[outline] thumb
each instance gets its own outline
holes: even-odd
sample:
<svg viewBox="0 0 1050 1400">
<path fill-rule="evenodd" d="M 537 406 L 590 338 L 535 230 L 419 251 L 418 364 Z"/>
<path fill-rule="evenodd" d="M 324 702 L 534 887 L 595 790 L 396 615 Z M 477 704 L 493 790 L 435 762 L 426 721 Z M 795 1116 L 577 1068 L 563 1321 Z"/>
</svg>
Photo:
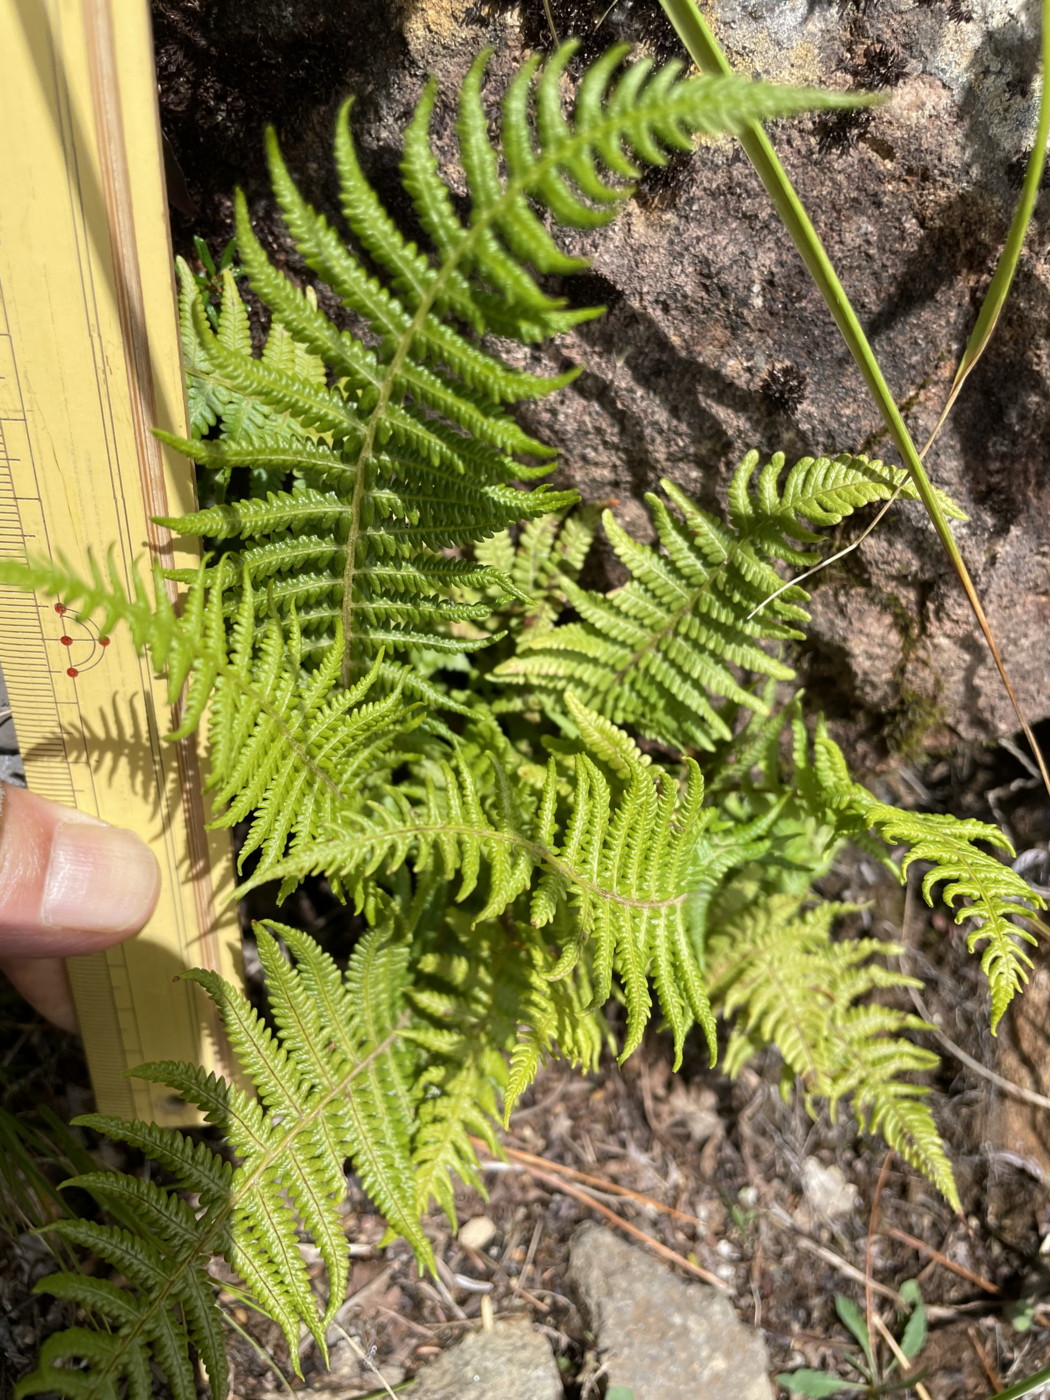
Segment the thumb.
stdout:
<svg viewBox="0 0 1050 1400">
<path fill-rule="evenodd" d="M 60 958 L 98 951 L 138 931 L 153 912 L 159 889 L 159 868 L 151 851 L 134 833 L 120 829 L 16 787 L 0 785 L 0 968 L 36 1008 L 66 1029 L 75 1029 L 75 1014 Z"/>
</svg>

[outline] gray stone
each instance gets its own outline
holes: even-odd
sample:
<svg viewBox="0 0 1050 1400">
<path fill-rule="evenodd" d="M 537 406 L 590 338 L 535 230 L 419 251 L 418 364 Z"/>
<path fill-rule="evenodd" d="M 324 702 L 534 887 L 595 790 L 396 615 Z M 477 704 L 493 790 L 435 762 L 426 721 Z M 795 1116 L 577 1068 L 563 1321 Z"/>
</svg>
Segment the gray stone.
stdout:
<svg viewBox="0 0 1050 1400">
<path fill-rule="evenodd" d="M 564 1391 L 549 1341 L 527 1321 L 500 1320 L 490 1329 L 471 1333 L 446 1351 L 425 1369 L 406 1393 L 410 1400 L 564 1400 Z"/>
<path fill-rule="evenodd" d="M 772 1400 L 766 1353 L 761 1338 L 741 1324 L 724 1294 L 704 1284 L 682 1281 L 646 1252 L 600 1226 L 584 1224 L 572 1239 L 569 1280 L 593 1329 L 609 1385 L 632 1391 L 635 1400 Z"/>
</svg>

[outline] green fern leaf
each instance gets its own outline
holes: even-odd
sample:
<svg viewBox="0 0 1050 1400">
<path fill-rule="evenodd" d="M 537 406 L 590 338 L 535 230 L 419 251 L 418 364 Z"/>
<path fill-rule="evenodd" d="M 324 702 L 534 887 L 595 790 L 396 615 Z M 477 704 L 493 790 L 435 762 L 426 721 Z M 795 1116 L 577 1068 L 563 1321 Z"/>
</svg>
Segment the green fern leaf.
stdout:
<svg viewBox="0 0 1050 1400">
<path fill-rule="evenodd" d="M 334 878 L 363 906 L 376 871 L 392 872 L 408 864 L 418 874 L 432 871 L 459 882 L 454 898 L 460 903 L 477 893 L 477 924 L 502 916 L 519 898 L 528 896 L 532 926 L 545 928 L 563 906 L 571 909 L 574 931 L 564 955 L 551 965 L 551 976 L 565 976 L 586 948 L 597 1006 L 609 997 L 614 975 L 623 988 L 628 1011 L 623 1057 L 638 1047 L 651 1008 L 648 980 L 652 975 L 680 1058 L 685 1034 L 694 1021 L 702 1026 L 713 1051 L 713 1020 L 697 968 L 690 932 L 693 904 L 704 894 L 704 872 L 696 867 L 701 838 L 713 813 L 703 807 L 703 782 L 695 764 L 688 762 L 684 792 L 668 772 L 647 764 L 629 739 L 570 697 L 569 704 L 579 726 L 591 736 L 590 751 L 574 755 L 570 805 L 562 810 L 556 759 L 549 762 L 540 806 L 534 811 L 491 752 L 482 776 L 460 755 L 456 764 L 437 763 L 417 795 L 402 785 L 388 788 L 384 799 L 338 820 L 331 838 L 303 845 L 267 871 L 291 884 L 315 870 Z M 719 856 L 719 876 L 736 860 L 756 850 L 746 830 L 734 854 L 729 833 Z M 258 882 L 254 875 L 241 888 L 248 890 Z"/>
<path fill-rule="evenodd" d="M 217 332 L 202 312 L 193 279 L 182 269 L 181 325 L 194 389 L 192 415 L 195 432 L 219 430 L 218 440 L 196 443 L 164 438 L 213 469 L 217 505 L 172 523 L 184 532 L 245 540 L 244 562 L 253 588 L 275 575 L 314 574 L 310 609 L 300 617 L 303 629 L 329 643 L 341 623 L 345 681 L 368 672 L 380 647 L 391 657 L 460 621 L 447 593 L 419 594 L 390 609 L 386 573 L 394 559 L 426 575 L 441 549 L 468 547 L 518 522 L 564 507 L 576 494 L 515 486 L 550 469 L 525 461 L 553 455 L 508 418 L 502 405 L 553 392 L 574 375 L 543 379 L 512 369 L 479 345 L 473 334 L 490 330 L 524 341 L 555 333 L 597 312 L 573 312 L 540 288 L 533 271 L 565 273 L 584 264 L 559 250 L 540 214 L 567 228 L 594 227 L 611 219 L 642 168 L 690 145 L 694 134 L 738 129 L 748 121 L 856 100 L 723 78 L 683 78 L 678 63 L 656 71 L 647 59 L 622 69 L 624 49 L 612 50 L 583 77 L 571 122 L 562 111 L 561 79 L 574 47 L 566 44 L 543 68 L 533 59 L 513 78 L 504 101 L 501 146 L 493 145 L 481 96 L 486 56 L 475 62 L 461 90 L 457 136 L 472 211 L 461 220 L 433 154 L 428 130 L 436 91 L 429 86 L 406 133 L 402 178 L 434 250 L 433 258 L 401 234 L 360 171 L 344 108 L 337 123 L 336 156 L 344 215 L 370 267 L 299 194 L 271 133 L 267 145 L 273 187 L 288 227 L 307 265 L 367 324 L 373 344 L 341 330 L 320 310 L 311 289 L 301 290 L 273 266 L 252 231 L 244 198 L 237 199 L 237 236 L 242 267 L 274 318 L 263 357 L 254 359 L 232 274 L 227 274 Z M 277 488 L 274 499 L 227 510 L 224 501 L 232 467 L 246 466 Z M 268 605 L 284 611 L 291 601 L 275 590 Z M 279 488 L 281 473 L 292 474 L 291 490 Z"/>
<path fill-rule="evenodd" d="M 135 1221 L 135 1231 L 81 1220 L 56 1221 L 49 1229 L 110 1265 L 126 1281 L 123 1287 L 82 1274 L 62 1273 L 41 1280 L 36 1290 L 72 1300 L 112 1329 L 107 1333 L 76 1327 L 52 1335 L 42 1349 L 37 1369 L 16 1386 L 16 1396 L 56 1392 L 72 1396 L 115 1394 L 121 1381 L 131 1395 L 151 1395 L 151 1361 L 158 1366 L 173 1396 L 181 1400 L 195 1400 L 197 1389 L 191 1346 L 207 1368 L 213 1395 L 226 1395 L 228 1374 L 221 1318 L 205 1267 L 212 1244 L 212 1222 L 207 1213 L 199 1221 L 187 1204 L 163 1188 L 114 1173 L 95 1173 L 73 1179 L 65 1185 L 87 1189 L 104 1205 L 117 1199 Z M 76 1359 L 87 1369 L 72 1371 L 58 1363 Z"/>
<path fill-rule="evenodd" d="M 881 802 L 850 777 L 843 755 L 821 723 L 815 736 L 813 768 L 807 791 L 812 804 L 830 816 L 841 835 L 853 837 L 873 830 L 885 845 L 907 847 L 897 871 L 903 883 L 913 862 L 930 862 L 930 869 L 923 874 L 922 890 L 927 903 L 932 904 L 938 885 L 941 899 L 954 913 L 955 922 L 976 921 L 966 940 L 971 953 L 982 948 L 981 965 L 991 991 L 991 1026 L 993 1035 L 1013 996 L 1024 987 L 1032 961 L 1022 945 L 1037 946 L 1037 937 L 1015 920 L 1037 921 L 1035 911 L 1046 907 L 1045 899 L 996 855 L 975 843 L 981 842 L 1012 855 L 1011 845 L 998 829 L 977 820 L 963 820 L 950 816 L 901 810 Z"/>
<path fill-rule="evenodd" d="M 598 514 L 596 507 L 582 507 L 565 516 L 550 515 L 527 521 L 516 541 L 508 530 L 479 543 L 474 552 L 478 562 L 497 572 L 503 597 L 492 594 L 493 610 L 501 625 L 515 638 L 522 631 L 551 626 L 567 601 L 562 584 L 564 578 L 576 581 L 593 541 Z"/>
<path fill-rule="evenodd" d="M 306 1325 L 324 1355 L 326 1329 L 345 1296 L 349 1256 L 340 1208 L 344 1198 L 346 1158 L 394 1230 L 406 1236 L 423 1265 L 433 1266 L 432 1250 L 420 1226 L 412 1148 L 419 1102 L 415 1056 L 399 1035 L 410 1014 L 405 1003 L 407 944 L 382 929 L 364 935 L 344 977 L 313 941 L 289 927 L 256 930 L 269 993 L 272 1023 L 266 1024 L 241 994 L 207 971 L 189 973 L 215 999 L 240 1067 L 257 1098 L 187 1064 L 143 1065 L 136 1073 L 176 1090 L 222 1127 L 236 1163 L 170 1129 L 89 1116 L 79 1122 L 139 1147 L 172 1179 L 172 1187 L 111 1172 L 86 1173 L 66 1184 L 89 1192 L 104 1206 L 117 1207 L 130 1228 L 63 1219 L 49 1228 L 109 1264 L 126 1283 L 63 1272 L 41 1282 L 40 1289 L 74 1301 L 99 1322 L 99 1332 L 79 1326 L 54 1335 L 43 1348 L 37 1369 L 20 1383 L 18 1395 L 56 1392 L 74 1397 L 116 1395 L 122 1383 L 132 1395 L 151 1395 L 150 1368 L 156 1366 L 178 1400 L 196 1400 L 194 1352 L 204 1361 L 215 1400 L 226 1394 L 227 1376 L 221 1316 L 206 1269 L 213 1255 L 221 1255 L 285 1332 L 297 1371 L 300 1326 Z M 319 1306 L 300 1244 L 304 1231 L 324 1262 L 328 1277 L 328 1303 Z M 285 942 L 295 962 L 281 955 L 274 933 Z M 193 1205 L 176 1192 L 192 1192 Z"/>
<path fill-rule="evenodd" d="M 810 1112 L 818 1100 L 827 1100 L 833 1113 L 841 1099 L 850 1101 L 862 1130 L 880 1133 L 891 1147 L 934 1182 L 954 1208 L 959 1209 L 958 1191 L 933 1118 L 924 1098 L 928 1091 L 904 1076 L 933 1069 L 938 1057 L 902 1038 L 901 1031 L 928 1029 L 919 1017 L 866 1001 L 873 991 L 921 985 L 872 961 L 900 954 L 900 946 L 871 939 L 831 941 L 831 924 L 850 907 L 829 903 L 804 911 L 796 896 L 776 895 L 752 903 L 726 920 L 713 919 L 708 951 L 712 998 L 735 1025 L 725 1058 L 727 1073 L 738 1073 L 744 1061 L 761 1046 L 775 1044 L 792 1075 L 800 1082 Z"/>
<path fill-rule="evenodd" d="M 762 696 L 741 682 L 740 671 L 781 680 L 792 679 L 793 671 L 766 650 L 764 643 L 801 638 L 807 595 L 797 584 L 785 588 L 773 565 L 809 566 L 819 558 L 813 547 L 821 537 L 810 527 L 835 525 L 860 506 L 889 498 L 903 484 L 900 471 L 860 457 L 802 459 L 782 478 L 784 457 L 775 455 L 756 476 L 758 453 L 746 456 L 732 482 L 728 523 L 718 522 L 669 481 L 660 483 L 674 510 L 652 493 L 646 497 L 662 550 L 637 544 L 607 510 L 602 518 L 607 538 L 631 575 L 628 583 L 604 596 L 584 589 L 564 576 L 561 591 L 581 620 L 523 634 L 515 657 L 497 668 L 496 679 L 526 687 L 535 700 L 550 708 L 569 690 L 616 723 L 628 725 L 675 748 L 711 749 L 733 736 L 714 698 L 765 714 Z"/>
</svg>

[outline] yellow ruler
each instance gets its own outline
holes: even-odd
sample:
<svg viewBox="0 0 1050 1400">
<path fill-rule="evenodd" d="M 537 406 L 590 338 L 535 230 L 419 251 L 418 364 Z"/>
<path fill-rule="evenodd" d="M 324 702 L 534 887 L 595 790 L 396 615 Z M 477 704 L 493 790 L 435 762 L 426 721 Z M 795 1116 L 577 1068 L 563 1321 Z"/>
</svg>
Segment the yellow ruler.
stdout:
<svg viewBox="0 0 1050 1400">
<path fill-rule="evenodd" d="M 163 451 L 148 430 L 155 424 L 185 434 L 185 411 L 147 0 L 0 0 L 0 557 L 60 553 L 87 572 L 88 549 L 103 557 L 109 546 L 126 573 L 133 559 L 152 556 L 166 566 L 193 564 L 194 556 L 149 518 L 195 509 L 192 468 Z M 0 586 L 0 656 L 30 788 L 144 836 L 161 862 L 164 891 L 144 933 L 107 953 L 69 960 L 69 969 L 99 1110 L 171 1124 L 194 1121 L 162 1088 L 124 1077 L 126 1070 L 147 1059 L 187 1059 L 226 1073 L 225 1050 L 204 995 L 174 975 L 191 966 L 206 966 L 236 979 L 239 943 L 235 912 L 225 897 L 232 884 L 228 845 L 205 832 L 198 757 L 193 742 L 162 743 L 173 722 L 163 687 L 120 632 L 107 639 L 58 599 L 35 599 Z"/>
</svg>

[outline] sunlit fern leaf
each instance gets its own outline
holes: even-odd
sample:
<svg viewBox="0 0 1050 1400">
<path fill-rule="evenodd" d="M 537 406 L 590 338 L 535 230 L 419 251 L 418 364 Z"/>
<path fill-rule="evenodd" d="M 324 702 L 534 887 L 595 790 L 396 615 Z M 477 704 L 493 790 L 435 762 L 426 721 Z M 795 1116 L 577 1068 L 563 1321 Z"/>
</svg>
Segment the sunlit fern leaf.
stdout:
<svg viewBox="0 0 1050 1400">
<path fill-rule="evenodd" d="M 471 926 L 459 911 L 446 909 L 450 892 L 444 882 L 424 879 L 423 885 L 442 896 L 433 930 L 420 939 L 418 927 L 413 985 L 407 994 L 415 1013 L 404 1035 L 422 1051 L 417 1091 L 420 1102 L 412 1154 L 416 1165 L 419 1210 L 425 1213 L 432 1199 L 455 1222 L 454 1174 L 484 1194 L 471 1134 L 485 1141 L 492 1153 L 498 1152 L 494 1126 L 499 1119 L 507 1075 L 507 1056 L 518 1030 L 524 999 L 523 964 L 500 925 Z"/>
<path fill-rule="evenodd" d="M 755 475 L 760 459 L 754 451 L 743 460 L 730 488 L 728 522 L 718 521 L 667 480 L 661 483 L 671 507 L 653 493 L 646 496 L 661 548 L 639 545 L 606 510 L 602 518 L 608 540 L 631 576 L 625 585 L 603 595 L 585 589 L 566 576 L 561 589 L 580 620 L 522 635 L 516 657 L 497 668 L 495 678 L 524 687 L 536 702 L 556 707 L 567 689 L 617 723 L 629 725 L 673 747 L 707 750 L 732 738 L 718 701 L 764 713 L 767 706 L 757 689 L 744 683 L 742 672 L 787 681 L 794 673 L 765 644 L 801 638 L 808 595 L 796 584 L 785 589 L 774 565 L 804 566 L 816 562 L 820 537 L 811 526 L 834 526 L 860 506 L 888 498 L 902 486 L 902 472 L 862 457 L 805 458 L 783 475 L 784 457 L 778 453 Z"/>
<path fill-rule="evenodd" d="M 255 442 L 268 436 L 280 437 L 287 427 L 282 414 L 274 407 L 226 382 L 208 352 L 210 341 L 201 336 L 195 323 L 200 301 L 199 287 L 184 259 L 175 260 L 179 284 L 180 336 L 187 382 L 187 398 L 190 426 L 194 437 L 204 437 L 215 429 L 220 440 Z M 230 356 L 249 357 L 253 354 L 252 325 L 231 270 L 223 272 L 220 307 L 214 343 Z M 274 372 L 287 373 L 322 387 L 325 383 L 324 362 L 301 347 L 280 324 L 274 324 L 266 337 L 260 361 Z M 218 497 L 221 501 L 229 482 L 229 467 L 218 467 Z M 281 471 L 280 464 L 267 464 L 263 472 Z M 254 482 L 257 489 L 265 480 L 265 474 Z M 313 303 L 316 299 L 312 288 L 306 293 Z"/>
<path fill-rule="evenodd" d="M 433 1196 L 448 1215 L 454 1216 L 453 1174 L 484 1192 L 469 1134 L 482 1138 L 494 1154 L 498 1152 L 494 1128 L 501 1117 L 506 1120 L 518 1098 L 530 1086 L 540 1065 L 555 1054 L 588 1070 L 595 1069 L 603 1042 L 600 1015 L 593 1009 L 593 994 L 585 960 L 564 977 L 549 953 L 549 930 L 538 931 L 519 921 L 514 938 L 509 938 L 506 920 L 473 924 L 464 910 L 448 906 L 449 891 L 442 881 L 428 881 L 443 894 L 440 922 L 433 935 L 421 944 L 414 984 L 407 995 L 418 1013 L 403 1034 L 426 1051 L 420 1080 L 421 1100 L 413 1155 L 417 1165 L 420 1208 Z M 569 940 L 576 935 L 564 917 L 560 931 Z"/>
<path fill-rule="evenodd" d="M 389 787 L 384 798 L 338 818 L 331 837 L 299 846 L 268 872 L 290 883 L 312 872 L 325 872 L 362 905 L 374 873 L 408 866 L 417 873 L 432 871 L 452 882 L 456 901 L 472 898 L 477 923 L 501 917 L 519 898 L 528 896 L 531 925 L 543 929 L 567 906 L 574 932 L 550 972 L 566 976 L 586 954 L 597 1006 L 607 1000 L 616 977 L 628 1009 L 623 1057 L 638 1047 L 652 1007 L 648 981 L 652 977 L 680 1059 L 685 1032 L 699 1022 L 713 1049 L 713 1019 L 697 967 L 689 929 L 691 905 L 703 891 L 705 875 L 696 855 L 711 812 L 703 807 L 703 783 L 696 765 L 688 761 L 683 790 L 669 773 L 646 763 L 626 735 L 619 744 L 599 733 L 603 718 L 570 700 L 580 729 L 591 730 L 590 751 L 574 755 L 569 803 L 560 799 L 557 761 L 552 757 L 537 807 L 491 754 L 486 769 L 472 767 L 461 754 L 457 762 L 434 764 L 422 787 L 411 793 L 404 784 Z M 733 833 L 726 833 L 718 854 L 720 874 L 732 864 Z M 755 852 L 751 831 L 743 831 L 737 855 Z M 253 875 L 242 888 L 258 883 Z"/>
<path fill-rule="evenodd" d="M 575 372 L 545 379 L 511 367 L 477 341 L 486 329 L 524 342 L 558 332 L 598 312 L 573 310 L 541 288 L 535 273 L 564 273 L 585 265 L 560 251 L 549 227 L 592 228 L 613 218 L 643 168 L 691 145 L 694 134 L 740 129 L 748 121 L 857 100 L 718 77 L 683 77 L 680 63 L 656 70 L 648 59 L 624 67 L 625 49 L 612 50 L 582 78 L 571 119 L 565 115 L 561 82 L 574 46 L 565 45 L 544 65 L 535 57 L 512 79 L 504 101 L 500 143 L 493 143 L 482 95 L 486 55 L 475 62 L 462 86 L 456 133 L 471 212 L 461 218 L 434 156 L 429 129 L 437 89 L 429 85 L 405 134 L 403 181 L 434 251 L 423 250 L 398 230 L 361 171 L 343 106 L 337 126 L 336 157 L 343 211 L 356 242 L 348 244 L 297 190 L 271 133 L 267 145 L 273 188 L 292 237 L 307 265 L 368 328 L 364 339 L 340 328 L 321 310 L 311 288 L 302 290 L 272 264 L 252 228 L 244 198 L 236 202 L 237 236 L 241 266 L 274 319 L 262 359 L 253 358 L 236 284 L 227 273 L 217 333 L 202 312 L 194 279 L 183 269 L 181 314 L 186 356 L 194 382 L 192 418 L 198 434 L 218 424 L 220 437 L 192 444 L 166 437 L 216 474 L 218 505 L 173 523 L 183 532 L 243 540 L 249 580 L 312 576 L 311 599 L 299 612 L 304 633 L 330 642 L 341 621 L 345 680 L 367 673 L 380 647 L 392 663 L 424 636 L 447 634 L 459 619 L 447 589 L 392 598 L 387 576 L 392 561 L 431 575 L 430 562 L 444 548 L 467 548 L 517 522 L 564 507 L 576 494 L 516 486 L 549 470 L 550 449 L 521 430 L 502 406 L 559 389 Z M 287 472 L 291 483 L 247 512 L 223 509 L 224 488 L 233 467 L 246 467 L 274 484 Z M 268 605 L 283 610 L 292 601 L 274 587 Z"/>
<path fill-rule="evenodd" d="M 156 580 L 153 598 L 135 569 L 131 570 L 131 593 L 112 560 L 107 574 L 93 562 L 93 579 L 86 585 L 65 564 L 0 565 L 0 576 L 46 589 L 110 631 L 119 620 L 128 623 L 139 647 L 148 647 L 156 668 L 166 673 L 171 703 L 180 702 L 182 723 L 169 738 L 187 736 L 210 709 L 210 758 L 208 784 L 216 809 L 213 824 L 227 827 L 251 818 L 240 852 L 241 863 L 258 850 L 255 874 L 260 879 L 296 844 L 318 840 L 341 812 L 362 802 L 373 784 L 380 784 L 400 760 L 402 743 L 425 718 L 420 704 L 404 699 L 396 677 L 388 688 L 375 686 L 382 658 L 348 690 L 339 683 L 342 654 L 338 633 L 309 670 L 303 665 L 302 638 L 294 609 L 282 621 L 274 616 L 259 618 L 253 588 L 244 576 L 235 616 L 225 616 L 223 578 L 237 568 L 229 555 L 213 567 L 196 570 L 180 615 L 173 610 L 162 580 Z"/>
<path fill-rule="evenodd" d="M 358 942 L 345 977 L 313 941 L 290 927 L 256 928 L 270 1006 L 268 1024 L 239 993 L 211 972 L 189 973 L 215 1000 L 241 1072 L 253 1095 L 193 1066 L 167 1063 L 142 1066 L 136 1073 L 177 1091 L 222 1129 L 236 1162 L 174 1130 L 91 1115 L 77 1121 L 141 1149 L 174 1184 L 173 1188 L 110 1171 L 85 1174 L 67 1184 L 91 1193 L 103 1207 L 119 1205 L 124 1227 L 67 1219 L 48 1227 L 109 1265 L 125 1282 L 64 1272 L 42 1281 L 38 1288 L 77 1303 L 99 1326 L 67 1328 L 45 1343 L 37 1369 L 18 1384 L 17 1395 L 116 1396 L 122 1383 L 131 1397 L 151 1395 L 151 1368 L 157 1368 L 174 1398 L 196 1400 L 195 1353 L 204 1363 L 215 1400 L 225 1395 L 228 1381 L 220 1313 L 207 1266 L 218 1255 L 239 1274 L 259 1305 L 283 1328 L 297 1373 L 300 1327 L 306 1326 L 324 1355 L 326 1328 L 345 1298 L 349 1255 L 342 1214 L 346 1160 L 392 1228 L 408 1240 L 422 1265 L 433 1267 L 432 1250 L 420 1226 L 412 1148 L 419 1094 L 414 1051 L 399 1038 L 410 1011 L 405 1003 L 407 945 L 387 930 L 371 930 Z M 302 1242 L 314 1246 L 326 1270 L 327 1299 L 319 1303 Z M 293 957 L 284 957 L 273 934 L 279 935 Z"/>
<path fill-rule="evenodd" d="M 506 1126 L 519 1097 L 529 1088 L 540 1066 L 556 1055 L 587 1073 L 596 1072 L 603 1048 L 613 1048 L 613 1040 L 595 989 L 590 951 L 583 942 L 584 932 L 568 907 L 557 907 L 552 924 L 536 932 L 523 928 L 524 949 L 519 955 L 528 970 L 525 999 L 517 1036 L 510 1058 L 510 1067 L 504 1098 L 504 1122 Z M 552 967 L 550 945 L 563 951 Z M 697 989 L 697 1001 L 703 1000 L 702 990 Z"/>
<path fill-rule="evenodd" d="M 997 828 L 977 820 L 964 820 L 947 815 L 900 810 L 878 800 L 850 776 L 843 754 L 821 723 L 815 736 L 813 765 L 806 789 L 811 804 L 836 825 L 839 833 L 853 839 L 873 831 L 882 845 L 883 859 L 897 871 L 903 884 L 914 862 L 930 863 L 922 878 L 922 893 L 931 906 L 936 893 L 953 912 L 956 924 L 974 920 L 966 941 L 971 952 L 981 949 L 981 967 L 988 980 L 991 996 L 991 1026 L 993 1034 L 1011 1001 L 1027 981 L 1032 961 L 1023 944 L 1037 946 L 1037 937 L 1016 920 L 1034 920 L 1036 910 L 1046 908 L 1046 900 L 994 852 L 998 850 L 1013 855 L 1011 844 Z M 906 847 L 898 866 L 890 862 L 886 848 Z"/>
<path fill-rule="evenodd" d="M 152 1395 L 151 1364 L 158 1368 L 175 1400 L 197 1400 L 197 1385 L 191 1350 L 205 1363 L 214 1396 L 226 1394 L 228 1375 L 222 1323 L 201 1247 L 202 1238 L 208 1250 L 209 1222 L 199 1221 L 189 1206 L 163 1188 L 114 1173 L 96 1173 L 71 1179 L 66 1185 L 90 1191 L 104 1205 L 118 1191 L 125 1210 L 132 1209 L 138 1221 L 135 1231 L 81 1220 L 58 1222 L 49 1228 L 106 1263 L 125 1281 L 121 1284 L 77 1273 L 61 1273 L 41 1279 L 36 1290 L 73 1302 L 104 1325 L 99 1331 L 79 1326 L 52 1335 L 41 1349 L 37 1370 L 17 1383 L 15 1396 L 53 1392 L 72 1397 L 116 1394 L 122 1381 L 131 1397 Z M 84 1364 L 81 1370 L 58 1364 L 76 1359 Z"/>
<path fill-rule="evenodd" d="M 843 1099 L 850 1103 L 862 1129 L 877 1134 L 934 1183 L 956 1210 L 959 1193 L 926 1097 L 929 1090 L 909 1077 L 936 1067 L 937 1056 L 902 1037 L 904 1032 L 927 1029 L 920 1017 L 871 1001 L 872 994 L 921 984 L 884 966 L 881 960 L 901 953 L 900 946 L 871 939 L 831 939 L 832 925 L 851 907 L 828 902 L 807 910 L 792 895 L 774 895 L 734 911 L 724 920 L 714 916 L 707 947 L 712 996 L 733 1026 L 723 1065 L 734 1076 L 757 1049 L 774 1044 L 801 1088 L 811 1113 L 819 1101 L 827 1101 L 832 1113 Z"/>
</svg>

